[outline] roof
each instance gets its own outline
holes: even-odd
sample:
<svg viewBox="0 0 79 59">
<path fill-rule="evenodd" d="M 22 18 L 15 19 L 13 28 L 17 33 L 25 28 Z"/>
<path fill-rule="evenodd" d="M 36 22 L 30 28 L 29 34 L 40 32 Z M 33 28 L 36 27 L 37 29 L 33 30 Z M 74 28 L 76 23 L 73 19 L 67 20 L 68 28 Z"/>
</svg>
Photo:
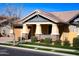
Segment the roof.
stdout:
<svg viewBox="0 0 79 59">
<path fill-rule="evenodd" d="M 40 15 L 54 22 L 59 23 L 59 22 L 66 23 L 71 20 L 73 20 L 73 18 L 77 16 L 79 14 L 79 10 L 70 11 L 66 11 L 56 12 L 47 12 L 40 10 L 36 10 L 34 11 L 22 19 L 23 20 L 21 20 L 17 22 L 22 23 L 26 21 L 32 17 L 39 14 Z"/>
<path fill-rule="evenodd" d="M 58 12 L 49 12 L 49 13 L 54 15 L 62 21 L 60 22 L 67 22 L 71 20 L 73 19 L 71 18 L 73 18 L 79 14 L 79 11 L 77 10 L 75 11 L 70 11 Z"/>
</svg>

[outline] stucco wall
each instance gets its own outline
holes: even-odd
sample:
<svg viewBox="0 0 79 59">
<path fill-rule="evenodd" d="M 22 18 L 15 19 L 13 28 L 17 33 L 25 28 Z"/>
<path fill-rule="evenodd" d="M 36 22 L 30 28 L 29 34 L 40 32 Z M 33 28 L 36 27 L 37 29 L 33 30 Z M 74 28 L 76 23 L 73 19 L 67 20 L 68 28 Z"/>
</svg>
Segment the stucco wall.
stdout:
<svg viewBox="0 0 79 59">
<path fill-rule="evenodd" d="M 15 28 L 14 30 L 15 34 L 16 41 L 17 40 L 19 39 L 17 38 L 21 36 L 21 30 L 23 30 L 19 28 Z"/>
<path fill-rule="evenodd" d="M 77 33 L 73 32 L 68 32 L 70 33 L 63 32 L 63 33 L 60 39 L 63 41 L 67 38 L 67 40 L 71 43 L 73 43 L 73 38 L 77 37 Z"/>
<path fill-rule="evenodd" d="M 71 25 L 69 27 L 69 32 L 63 32 L 60 39 L 63 41 L 67 38 L 67 40 L 71 43 L 73 43 L 73 40 L 76 36 L 77 38 L 78 31 L 77 33 L 77 28 L 75 26 Z"/>
</svg>

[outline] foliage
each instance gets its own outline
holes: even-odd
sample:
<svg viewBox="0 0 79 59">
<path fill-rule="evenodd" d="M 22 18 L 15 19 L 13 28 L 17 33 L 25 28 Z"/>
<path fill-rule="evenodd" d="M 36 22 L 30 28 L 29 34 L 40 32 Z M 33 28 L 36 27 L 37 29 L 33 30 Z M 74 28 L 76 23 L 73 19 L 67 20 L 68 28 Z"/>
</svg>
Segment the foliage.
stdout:
<svg viewBox="0 0 79 59">
<path fill-rule="evenodd" d="M 66 38 L 63 43 L 63 46 L 68 47 L 70 46 L 70 43 Z"/>
<path fill-rule="evenodd" d="M 61 40 L 56 40 L 55 42 L 54 40 L 54 45 L 57 46 L 61 46 Z"/>
<path fill-rule="evenodd" d="M 36 37 L 34 35 L 31 39 L 31 42 L 34 43 L 38 41 Z"/>
<path fill-rule="evenodd" d="M 44 41 L 45 44 L 51 44 L 52 43 L 52 39 L 48 38 L 45 38 Z"/>
<path fill-rule="evenodd" d="M 79 48 L 79 35 L 77 38 L 76 36 L 73 40 L 73 47 Z"/>
</svg>

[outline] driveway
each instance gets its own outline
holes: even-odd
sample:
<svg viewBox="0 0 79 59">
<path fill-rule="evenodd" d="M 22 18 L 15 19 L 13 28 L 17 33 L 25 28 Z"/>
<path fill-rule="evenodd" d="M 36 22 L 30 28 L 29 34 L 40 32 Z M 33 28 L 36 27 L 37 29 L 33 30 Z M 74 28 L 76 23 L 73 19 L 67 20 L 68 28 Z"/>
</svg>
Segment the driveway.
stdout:
<svg viewBox="0 0 79 59">
<path fill-rule="evenodd" d="M 9 41 L 12 41 L 12 37 L 0 37 L 0 43 L 5 43 Z"/>
</svg>

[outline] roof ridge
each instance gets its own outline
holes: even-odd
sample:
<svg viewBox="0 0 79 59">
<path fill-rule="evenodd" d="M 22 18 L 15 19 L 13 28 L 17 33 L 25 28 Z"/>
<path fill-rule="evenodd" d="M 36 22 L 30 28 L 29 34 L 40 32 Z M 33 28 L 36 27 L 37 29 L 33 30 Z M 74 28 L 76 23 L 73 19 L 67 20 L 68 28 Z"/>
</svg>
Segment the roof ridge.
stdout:
<svg viewBox="0 0 79 59">
<path fill-rule="evenodd" d="M 55 13 L 67 12 L 79 12 L 79 10 L 68 10 L 64 11 L 59 11 L 47 12 L 50 13 L 54 13 L 57 12 Z"/>
</svg>

